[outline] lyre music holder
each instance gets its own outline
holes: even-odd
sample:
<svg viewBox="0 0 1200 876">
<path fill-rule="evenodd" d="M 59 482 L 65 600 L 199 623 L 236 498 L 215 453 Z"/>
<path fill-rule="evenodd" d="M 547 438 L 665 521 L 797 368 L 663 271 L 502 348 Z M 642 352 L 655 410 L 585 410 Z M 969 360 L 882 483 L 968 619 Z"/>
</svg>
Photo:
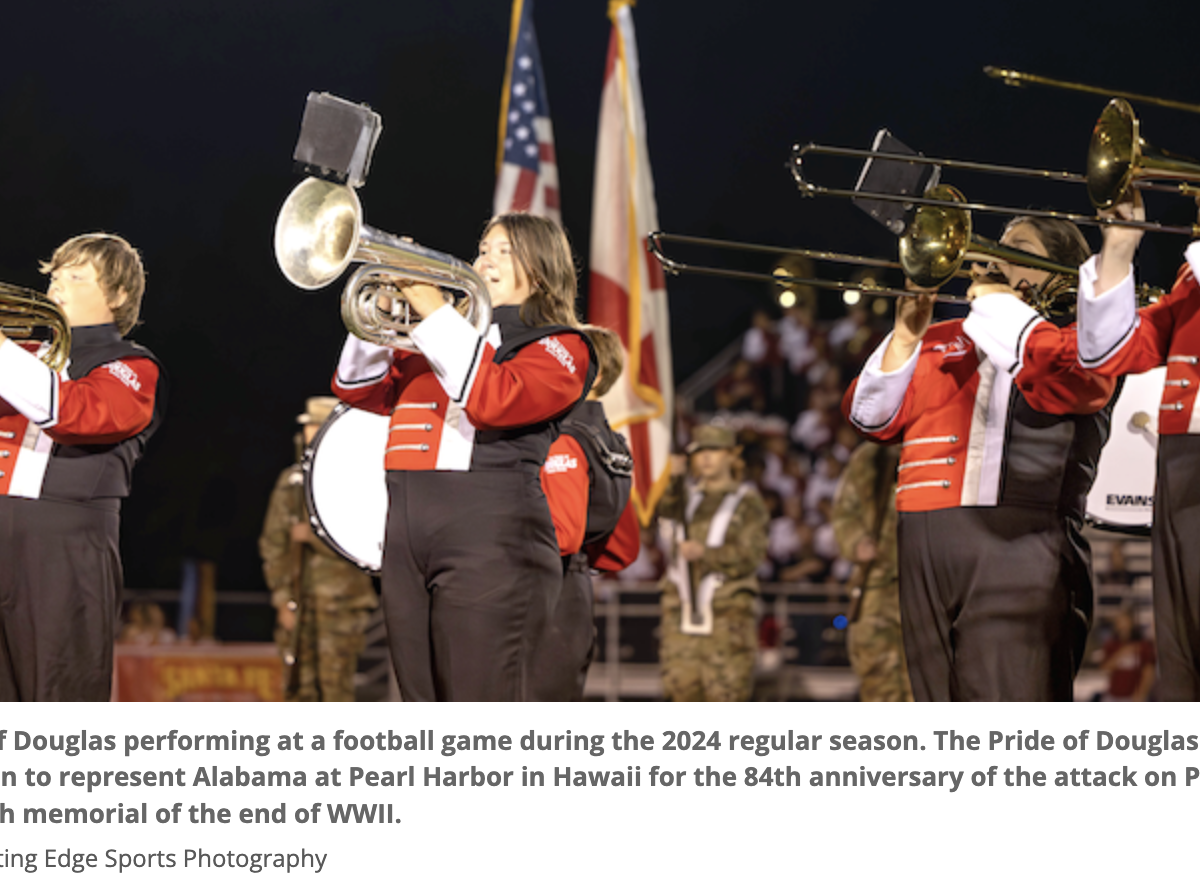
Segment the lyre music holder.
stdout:
<svg viewBox="0 0 1200 876">
<path fill-rule="evenodd" d="M 354 103 L 324 92 L 309 92 L 299 137 L 293 156 L 296 169 L 300 173 L 357 188 L 365 183 L 374 149 L 382 130 L 382 118 L 367 105 Z"/>
</svg>

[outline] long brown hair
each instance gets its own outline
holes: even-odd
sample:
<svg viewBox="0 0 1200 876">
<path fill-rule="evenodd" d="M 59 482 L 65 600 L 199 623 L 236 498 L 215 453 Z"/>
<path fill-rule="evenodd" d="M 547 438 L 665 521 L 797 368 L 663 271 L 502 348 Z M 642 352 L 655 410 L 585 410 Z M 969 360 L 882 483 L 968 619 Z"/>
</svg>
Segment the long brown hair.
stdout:
<svg viewBox="0 0 1200 876">
<path fill-rule="evenodd" d="M 1019 216 L 1008 222 L 1004 229 L 1005 233 L 1018 225 L 1027 224 L 1035 230 L 1047 252 L 1048 258 L 1056 262 L 1074 267 L 1082 265 L 1092 254 L 1089 244 L 1080 229 L 1072 222 L 1059 219 L 1029 216 Z"/>
<path fill-rule="evenodd" d="M 598 372 L 592 391 L 597 398 L 602 398 L 619 379 L 624 369 L 625 359 L 623 347 L 618 334 L 610 328 L 588 325 L 584 329 L 596 353 Z"/>
<path fill-rule="evenodd" d="M 579 328 L 580 323 L 576 314 L 577 276 L 572 250 L 565 232 L 560 225 L 549 219 L 524 213 L 506 213 L 492 218 L 485 228 L 481 239 L 497 226 L 502 227 L 507 233 L 515 260 L 525 275 L 530 288 L 530 296 L 521 306 L 521 320 L 528 326 L 562 325 Z"/>
</svg>

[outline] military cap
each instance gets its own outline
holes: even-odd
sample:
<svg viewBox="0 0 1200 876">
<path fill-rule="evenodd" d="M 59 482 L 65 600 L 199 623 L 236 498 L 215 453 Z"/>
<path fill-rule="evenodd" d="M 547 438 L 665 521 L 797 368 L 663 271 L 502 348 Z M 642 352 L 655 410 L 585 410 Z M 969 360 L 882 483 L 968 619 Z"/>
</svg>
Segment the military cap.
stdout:
<svg viewBox="0 0 1200 876">
<path fill-rule="evenodd" d="M 686 453 L 691 454 L 703 449 L 732 449 L 737 445 L 735 433 L 731 430 L 720 426 L 708 425 L 700 425 L 693 430 L 693 439 L 686 449 Z"/>
</svg>

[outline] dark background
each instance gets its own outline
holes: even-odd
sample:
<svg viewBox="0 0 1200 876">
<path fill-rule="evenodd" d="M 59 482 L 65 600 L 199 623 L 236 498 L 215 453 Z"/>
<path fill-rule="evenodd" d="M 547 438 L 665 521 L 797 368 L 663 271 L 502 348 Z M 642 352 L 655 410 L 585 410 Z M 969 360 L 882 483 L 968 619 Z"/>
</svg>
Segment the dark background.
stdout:
<svg viewBox="0 0 1200 876">
<path fill-rule="evenodd" d="M 325 392 L 342 338 L 336 288 L 304 295 L 284 281 L 274 263 L 270 239 L 277 209 L 295 182 L 290 160 L 307 91 L 322 90 L 373 105 L 386 123 L 363 196 L 369 224 L 468 259 L 491 207 L 499 104 L 510 18 L 509 0 L 294 0 L 290 2 L 118 0 L 111 2 L 25 4 L 7 11 L 0 91 L 0 162 L 5 219 L 0 248 L 0 279 L 42 289 L 36 266 L 62 239 L 87 230 L 115 230 L 141 248 L 150 274 L 142 326 L 132 335 L 162 357 L 173 380 L 169 418 L 140 467 L 123 517 L 127 587 L 174 589 L 185 556 L 214 560 L 222 589 L 261 589 L 255 541 L 277 471 L 291 461 L 293 424 L 306 396 Z M 1090 129 L 1105 100 L 1055 89 L 1007 89 L 980 72 L 985 63 L 1200 103 L 1193 37 L 1200 32 L 1200 3 L 1172 3 L 1142 14 L 1130 3 L 902 3 L 645 0 L 634 10 L 660 223 L 666 230 L 890 256 L 895 241 L 847 202 L 802 200 L 782 165 L 797 140 L 865 147 L 881 125 L 926 154 L 1082 171 Z M 536 21 L 556 137 L 565 223 L 586 268 L 596 123 L 609 28 L 605 0 L 537 0 Z M 746 328 L 752 307 L 769 302 L 769 289 L 686 277 L 669 282 L 676 378 L 686 377 Z M 978 199 L 1088 211 L 1083 188 L 950 172 L 944 178 Z M 1141 105 L 1145 136 L 1158 146 L 1200 156 L 1200 116 Z M 1159 235 L 1142 252 L 1145 279 L 1169 284 L 1185 241 Z M 1160 197 L 1149 203 L 1155 217 L 1185 223 L 1195 215 L 1190 200 Z M 220 636 L 266 635 L 268 617 L 224 616 Z M 852 184 L 855 167 L 829 159 L 811 171 L 829 184 Z M 995 237 L 1002 220 L 982 218 L 978 230 Z M 828 316 L 839 307 L 835 296 L 821 306 Z"/>
</svg>

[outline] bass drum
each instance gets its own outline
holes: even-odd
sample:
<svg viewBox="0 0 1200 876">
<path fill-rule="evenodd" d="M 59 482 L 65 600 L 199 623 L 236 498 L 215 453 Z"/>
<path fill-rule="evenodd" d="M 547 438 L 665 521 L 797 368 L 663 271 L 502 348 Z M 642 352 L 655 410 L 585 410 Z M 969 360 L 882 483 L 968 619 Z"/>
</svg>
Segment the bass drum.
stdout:
<svg viewBox="0 0 1200 876">
<path fill-rule="evenodd" d="M 378 575 L 381 570 L 388 504 L 384 455 L 388 434 L 389 418 L 340 404 L 325 423 L 306 452 L 303 464 L 307 503 L 312 528 L 318 537 L 333 550 L 368 573 Z"/>
<path fill-rule="evenodd" d="M 1153 515 L 1153 500 L 1155 491 L 1159 411 L 1167 368 L 1161 367 L 1145 373 L 1127 376 L 1113 413 L 1111 435 L 1101 454 L 1096 479 L 1088 495 L 1086 509 L 1089 522 L 1098 528 L 1148 537 Z"/>
</svg>

